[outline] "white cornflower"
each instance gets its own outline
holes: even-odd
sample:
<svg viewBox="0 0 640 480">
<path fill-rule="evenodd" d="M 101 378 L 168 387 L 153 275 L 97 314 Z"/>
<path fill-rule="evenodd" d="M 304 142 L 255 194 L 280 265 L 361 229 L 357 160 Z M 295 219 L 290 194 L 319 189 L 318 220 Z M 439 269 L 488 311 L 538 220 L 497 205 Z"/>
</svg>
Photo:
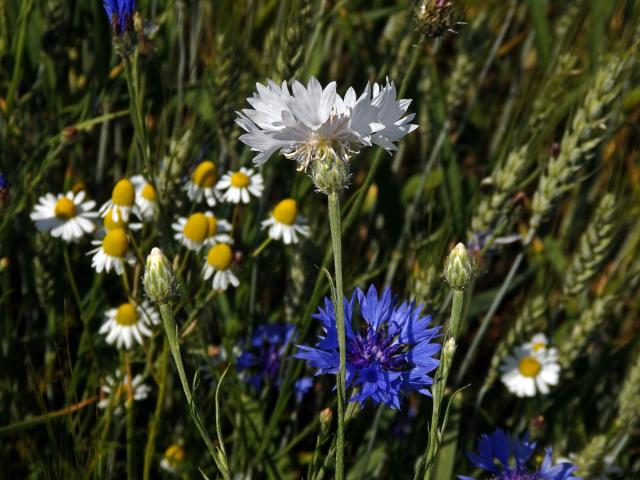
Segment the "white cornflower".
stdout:
<svg viewBox="0 0 640 480">
<path fill-rule="evenodd" d="M 220 199 L 220 195 L 217 189 L 216 185 L 218 178 L 215 164 L 208 160 L 204 160 L 196 166 L 191 175 L 191 179 L 186 183 L 185 188 L 188 197 L 195 202 L 200 202 L 204 196 L 209 206 L 215 206 Z"/>
<path fill-rule="evenodd" d="M 123 274 L 125 262 L 131 264 L 135 263 L 135 258 L 129 250 L 129 242 L 126 231 L 121 228 L 114 228 L 106 233 L 102 240 L 96 240 L 91 243 L 97 247 L 86 254 L 93 255 L 92 262 L 92 267 L 99 273 L 103 271 L 109 273 L 113 268 L 118 275 Z"/>
<path fill-rule="evenodd" d="M 250 194 L 256 197 L 260 197 L 264 188 L 263 183 L 263 179 L 260 173 L 255 172 L 251 169 L 241 167 L 238 171 L 225 173 L 216 186 L 219 191 L 224 191 L 223 200 L 230 203 L 249 203 L 250 199 Z"/>
<path fill-rule="evenodd" d="M 205 215 L 208 221 L 208 235 L 205 241 L 205 245 L 211 246 L 220 243 L 232 244 L 233 240 L 229 233 L 232 229 L 231 224 L 226 220 L 217 218 L 212 212 L 208 211 Z"/>
<path fill-rule="evenodd" d="M 166 450 L 160 463 L 161 468 L 171 473 L 177 473 L 181 468 L 184 461 L 185 455 L 184 449 L 181 445 L 175 444 L 171 444 Z"/>
<path fill-rule="evenodd" d="M 298 234 L 306 237 L 310 234 L 305 218 L 297 214 L 297 203 L 295 199 L 288 198 L 279 202 L 266 220 L 262 221 L 261 226 L 262 229 L 269 228 L 268 233 L 271 238 L 275 240 L 282 240 L 285 244 L 298 243 Z"/>
<path fill-rule="evenodd" d="M 375 144 L 389 151 L 397 149 L 394 143 L 419 126 L 410 123 L 416 114 L 405 115 L 411 102 L 407 99 L 397 100 L 395 85 L 387 80 L 385 87 L 376 84 L 366 86 L 364 92 L 357 98 L 354 88 L 349 88 L 343 98 L 336 93 L 336 82 L 331 82 L 324 89 L 315 77 L 311 77 L 306 87 L 297 81 L 292 82 L 292 96 L 285 81 L 279 86 L 269 79 L 266 85 L 256 84 L 257 91 L 247 101 L 253 108 L 238 112 L 237 124 L 247 132 L 240 137 L 241 141 L 258 153 L 253 160 L 255 165 L 263 165 L 277 150 L 288 158 L 296 160 L 301 170 L 306 169 L 312 160 L 325 158 L 329 156 L 346 161 L 363 147 Z"/>
<path fill-rule="evenodd" d="M 199 212 L 190 215 L 188 218 L 184 217 L 179 217 L 172 227 L 175 231 L 174 238 L 179 241 L 188 249 L 194 251 L 198 251 L 204 244 L 209 234 L 209 221 L 205 214 Z"/>
<path fill-rule="evenodd" d="M 239 280 L 231 270 L 231 266 L 233 261 L 233 252 L 228 244 L 220 243 L 211 247 L 208 252 L 206 262 L 203 269 L 203 276 L 206 281 L 213 275 L 213 279 L 212 286 L 214 290 L 226 290 L 230 284 L 234 287 L 239 286 Z"/>
<path fill-rule="evenodd" d="M 105 383 L 101 388 L 101 392 L 100 399 L 98 403 L 98 408 L 105 409 L 111 405 L 113 413 L 117 415 L 122 412 L 122 404 L 126 403 L 129 393 L 128 379 L 121 374 L 118 369 L 113 376 L 109 376 L 105 379 Z M 138 401 L 147 399 L 152 388 L 143 383 L 143 376 L 137 375 L 131 379 L 131 387 L 133 400 Z"/>
<path fill-rule="evenodd" d="M 128 302 L 122 304 L 117 308 L 110 309 L 105 312 L 105 321 L 98 332 L 101 334 L 107 334 L 106 341 L 109 345 L 115 343 L 118 349 L 124 347 L 127 349 L 131 348 L 134 340 L 141 345 L 143 344 L 143 337 L 150 337 L 152 333 L 149 327 L 160 323 L 160 319 L 157 312 L 153 310 L 148 302 L 144 302 L 139 305 Z"/>
<path fill-rule="evenodd" d="M 109 211 L 113 221 L 116 222 L 121 218 L 126 222 L 128 222 L 130 213 L 134 209 L 136 194 L 134 186 L 130 179 L 124 178 L 117 182 L 112 191 L 111 199 L 104 203 L 100 209 L 100 214 L 104 217 Z"/>
<path fill-rule="evenodd" d="M 99 214 L 92 210 L 95 206 L 94 200 L 84 201 L 86 195 L 84 191 L 76 193 L 70 191 L 65 194 L 54 195 L 49 193 L 39 199 L 30 216 L 39 231 L 49 231 L 53 237 L 61 237 L 64 241 L 69 242 L 77 240 L 86 234 L 94 231 L 95 227 L 94 220 Z"/>
<path fill-rule="evenodd" d="M 148 222 L 152 220 L 158 211 L 157 193 L 153 185 L 146 181 L 142 175 L 137 175 L 130 178 L 135 190 L 135 202 L 136 210 L 139 214 L 142 220 Z"/>
<path fill-rule="evenodd" d="M 509 391 L 520 397 L 533 397 L 538 393 L 545 395 L 549 393 L 550 387 L 556 385 L 559 380 L 560 367 L 557 360 L 557 350 L 553 348 L 548 348 L 545 335 L 536 335 L 532 341 L 515 348 L 512 355 L 508 355 L 500 369 L 502 373 L 501 379 Z"/>
</svg>

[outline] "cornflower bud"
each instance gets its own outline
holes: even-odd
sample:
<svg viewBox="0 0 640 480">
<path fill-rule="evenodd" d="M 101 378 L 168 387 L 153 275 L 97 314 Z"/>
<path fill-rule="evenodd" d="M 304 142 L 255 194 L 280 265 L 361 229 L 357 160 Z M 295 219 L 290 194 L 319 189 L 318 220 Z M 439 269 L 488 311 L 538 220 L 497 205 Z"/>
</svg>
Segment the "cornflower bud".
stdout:
<svg viewBox="0 0 640 480">
<path fill-rule="evenodd" d="M 447 258 L 444 269 L 444 276 L 447 282 L 452 289 L 462 291 L 468 287 L 472 280 L 474 272 L 474 266 L 471 258 L 468 254 L 466 247 L 462 243 L 458 243 Z"/>
<path fill-rule="evenodd" d="M 145 272 L 143 282 L 146 293 L 150 300 L 160 305 L 167 304 L 175 292 L 175 277 L 169 261 L 160 249 L 155 246 L 147 258 Z"/>
</svg>

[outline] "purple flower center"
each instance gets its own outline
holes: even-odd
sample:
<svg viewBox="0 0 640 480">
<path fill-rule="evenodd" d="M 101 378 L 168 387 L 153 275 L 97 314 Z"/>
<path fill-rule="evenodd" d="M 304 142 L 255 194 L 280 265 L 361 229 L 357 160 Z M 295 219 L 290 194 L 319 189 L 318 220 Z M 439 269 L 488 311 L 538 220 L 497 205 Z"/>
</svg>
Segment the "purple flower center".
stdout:
<svg viewBox="0 0 640 480">
<path fill-rule="evenodd" d="M 275 380 L 277 378 L 280 367 L 280 346 L 278 345 L 269 344 L 265 343 L 260 349 L 258 356 L 258 363 L 261 364 L 264 368 L 265 375 L 271 380 Z"/>
<path fill-rule="evenodd" d="M 353 338 L 347 340 L 347 361 L 358 368 L 365 368 L 377 363 L 384 371 L 399 371 L 403 369 L 402 362 L 395 356 L 403 349 L 404 345 L 395 343 L 393 338 L 389 338 L 387 334 L 383 329 L 377 332 L 370 328 L 368 328 L 365 335 L 358 334 Z"/>
<path fill-rule="evenodd" d="M 497 476 L 493 477 L 493 480 L 540 480 L 541 478 L 538 473 L 530 473 L 522 469 L 514 470 L 510 469 L 506 469 Z"/>
</svg>

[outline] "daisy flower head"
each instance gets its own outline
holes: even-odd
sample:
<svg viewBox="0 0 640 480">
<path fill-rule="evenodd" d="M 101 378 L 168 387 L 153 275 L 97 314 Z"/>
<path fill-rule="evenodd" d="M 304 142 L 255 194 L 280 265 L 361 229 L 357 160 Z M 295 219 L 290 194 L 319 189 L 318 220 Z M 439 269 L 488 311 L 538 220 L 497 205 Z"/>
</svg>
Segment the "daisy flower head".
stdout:
<svg viewBox="0 0 640 480">
<path fill-rule="evenodd" d="M 113 221 L 117 223 L 121 217 L 124 222 L 129 222 L 129 218 L 131 211 L 135 208 L 136 192 L 135 187 L 133 183 L 130 179 L 124 178 L 117 182 L 112 191 L 111 199 L 104 203 L 100 209 L 100 214 L 104 217 L 110 214 Z"/>
<path fill-rule="evenodd" d="M 467 456 L 474 466 L 488 472 L 488 476 L 480 478 L 495 480 L 582 480 L 573 475 L 577 468 L 571 463 L 567 462 L 552 464 L 552 448 L 547 448 L 541 464 L 537 466 L 532 466 L 531 462 L 537 443 L 528 440 L 526 433 L 522 438 L 510 436 L 501 429 L 498 429 L 490 435 L 485 434 L 481 435 L 478 444 L 478 453 L 468 452 Z M 472 477 L 458 475 L 459 480 L 477 480 Z"/>
<path fill-rule="evenodd" d="M 229 285 L 236 287 L 240 284 L 236 275 L 232 272 L 231 268 L 233 261 L 233 252 L 230 246 L 225 243 L 218 243 L 209 249 L 203 270 L 203 276 L 206 281 L 213 276 L 212 286 L 214 290 L 226 290 Z"/>
<path fill-rule="evenodd" d="M 217 185 L 219 191 L 224 192 L 223 196 L 223 200 L 227 202 L 236 204 L 241 203 L 248 204 L 251 196 L 258 198 L 261 196 L 264 188 L 262 175 L 252 169 L 242 167 L 237 171 L 231 171 L 222 176 Z"/>
<path fill-rule="evenodd" d="M 117 415 L 122 412 L 122 404 L 125 404 L 129 393 L 128 379 L 118 369 L 113 376 L 109 376 L 105 379 L 105 383 L 101 388 L 101 392 L 100 399 L 98 403 L 98 408 L 102 409 L 109 408 L 113 408 L 113 413 Z M 141 401 L 147 399 L 152 388 L 145 384 L 142 375 L 136 375 L 131 380 L 131 386 L 133 401 Z"/>
<path fill-rule="evenodd" d="M 216 165 L 212 162 L 208 160 L 204 160 L 198 164 L 191 174 L 190 180 L 186 183 L 185 188 L 187 195 L 192 201 L 199 202 L 204 198 L 209 206 L 214 207 L 220 199 L 220 195 L 217 189 L 216 184 L 218 180 Z"/>
<path fill-rule="evenodd" d="M 146 181 L 142 175 L 137 175 L 130 178 L 131 182 L 134 186 L 135 192 L 135 204 L 136 210 L 139 214 L 141 219 L 146 222 L 151 221 L 156 215 L 158 211 L 158 207 L 157 194 L 156 190 L 152 184 Z"/>
<path fill-rule="evenodd" d="M 502 374 L 501 379 L 509 391 L 520 397 L 532 397 L 539 393 L 545 395 L 549 393 L 550 387 L 556 385 L 559 380 L 560 366 L 557 359 L 557 349 L 547 347 L 547 340 L 544 335 L 540 334 L 533 337 L 531 341 L 515 348 L 512 354 L 507 356 L 500 368 Z"/>
<path fill-rule="evenodd" d="M 220 243 L 232 244 L 233 240 L 230 234 L 232 227 L 230 223 L 226 220 L 218 218 L 210 211 L 204 213 L 208 223 L 208 234 L 204 244 L 211 246 Z"/>
<path fill-rule="evenodd" d="M 141 345 L 143 344 L 143 337 L 150 337 L 152 334 L 150 326 L 160 324 L 160 319 L 158 313 L 152 309 L 150 304 L 146 301 L 141 304 L 136 304 L 129 302 L 121 304 L 118 308 L 109 309 L 105 313 L 105 320 L 98 333 L 107 335 L 105 340 L 109 344 L 116 344 L 117 348 L 124 348 L 129 349 L 134 345 L 134 340 Z"/>
<path fill-rule="evenodd" d="M 180 217 L 172 226 L 175 232 L 174 237 L 177 240 L 188 249 L 194 251 L 198 251 L 205 243 L 209 234 L 209 221 L 204 213 L 199 212 L 191 214 L 189 217 Z"/>
<path fill-rule="evenodd" d="M 131 264 L 135 263 L 135 258 L 129 249 L 129 241 L 126 231 L 121 228 L 115 228 L 108 231 L 102 240 L 96 240 L 91 243 L 97 247 L 87 253 L 93 255 L 92 262 L 92 267 L 99 273 L 103 271 L 109 273 L 112 269 L 119 275 L 123 273 L 125 263 Z"/>
<path fill-rule="evenodd" d="M 261 226 L 262 229 L 268 228 L 269 237 L 275 240 L 282 240 L 285 244 L 298 243 L 298 234 L 307 237 L 309 234 L 309 229 L 306 223 L 306 219 L 298 214 L 297 203 L 294 199 L 288 198 L 279 202 L 266 220 L 262 221 Z"/>
<path fill-rule="evenodd" d="M 441 345 L 431 341 L 439 335 L 440 327 L 428 328 L 432 316 L 421 316 L 422 306 L 411 302 L 398 303 L 387 287 L 379 297 L 373 284 L 366 293 L 358 288 L 349 300 L 344 298 L 346 341 L 346 385 L 358 388 L 350 399 L 363 405 L 368 398 L 375 404 L 384 403 L 394 409 L 400 409 L 400 394 L 413 391 L 430 396 L 429 386 L 433 383 L 429 374 L 439 366 L 439 360 L 433 357 L 440 351 Z M 319 369 L 317 374 L 336 374 L 339 367 L 338 335 L 333 301 L 326 297 L 324 306 L 313 317 L 322 322 L 324 334 L 314 347 L 299 345 L 295 357 L 306 360 L 309 366 Z M 354 332 L 352 323 L 356 315 L 354 306 L 359 305 L 360 328 Z"/>
<path fill-rule="evenodd" d="M 165 451 L 162 459 L 160 463 L 160 467 L 166 471 L 170 473 L 175 473 L 179 472 L 181 468 L 184 461 L 185 455 L 184 449 L 181 445 L 177 444 L 171 444 Z"/>
<path fill-rule="evenodd" d="M 99 214 L 93 210 L 95 204 L 94 200 L 85 200 L 86 195 L 83 190 L 76 193 L 70 191 L 65 194 L 54 195 L 49 193 L 39 199 L 30 216 L 39 231 L 48 231 L 54 238 L 62 238 L 65 242 L 77 241 L 85 235 L 93 232 L 95 228 L 94 221 Z"/>
<path fill-rule="evenodd" d="M 285 81 L 279 86 L 269 79 L 266 85 L 256 84 L 257 91 L 247 100 L 252 108 L 238 112 L 236 123 L 246 132 L 239 139 L 257 153 L 253 160 L 257 166 L 261 165 L 277 152 L 297 162 L 300 170 L 305 170 L 314 160 L 323 161 L 329 158 L 347 161 L 362 148 L 376 144 L 389 151 L 397 149 L 394 142 L 416 129 L 417 125 L 411 123 L 415 114 L 405 115 L 411 100 L 397 100 L 395 85 L 387 80 L 386 86 L 367 85 L 361 95 L 357 96 L 353 88 L 349 88 L 343 98 L 336 91 L 336 82 L 332 82 L 323 88 L 316 78 L 310 77 L 306 87 L 296 80 L 291 85 L 291 94 Z"/>
<path fill-rule="evenodd" d="M 116 220 L 114 220 L 114 215 L 112 215 L 112 210 L 110 207 L 102 218 L 102 228 L 100 232 L 101 234 L 105 234 L 110 231 L 114 229 L 132 230 L 135 231 L 142 229 L 143 226 L 142 223 L 125 221 L 121 215 L 115 215 Z M 130 220 L 134 217 L 130 216 L 129 219 Z"/>
</svg>

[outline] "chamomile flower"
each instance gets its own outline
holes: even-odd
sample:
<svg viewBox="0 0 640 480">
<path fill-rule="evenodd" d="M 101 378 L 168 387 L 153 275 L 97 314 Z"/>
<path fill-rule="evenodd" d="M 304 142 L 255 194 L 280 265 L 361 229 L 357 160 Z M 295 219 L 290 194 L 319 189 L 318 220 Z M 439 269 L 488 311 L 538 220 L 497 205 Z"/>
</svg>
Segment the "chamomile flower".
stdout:
<svg viewBox="0 0 640 480">
<path fill-rule="evenodd" d="M 108 273 L 113 269 L 119 275 L 123 273 L 125 263 L 131 264 L 135 263 L 135 258 L 129 250 L 129 241 L 126 231 L 121 228 L 114 228 L 106 233 L 102 240 L 96 240 L 91 243 L 98 247 L 88 252 L 88 255 L 93 255 L 92 262 L 92 267 L 99 273 L 103 271 Z"/>
<path fill-rule="evenodd" d="M 119 415 L 122 411 L 122 405 L 125 404 L 129 394 L 129 387 L 126 376 L 122 375 L 118 369 L 113 376 L 109 376 L 105 379 L 105 383 L 101 388 L 101 392 L 100 399 L 98 403 L 98 408 L 103 409 L 107 408 L 111 405 L 114 414 Z M 147 399 L 152 388 L 144 383 L 142 375 L 136 375 L 131 380 L 131 384 L 132 396 L 134 401 L 141 401 Z"/>
<path fill-rule="evenodd" d="M 236 123 L 246 132 L 239 139 L 257 153 L 253 160 L 255 165 L 261 165 L 279 150 L 284 156 L 297 162 L 300 170 L 305 170 L 313 160 L 321 160 L 330 156 L 347 161 L 362 148 L 376 144 L 389 151 L 396 149 L 395 142 L 419 126 L 410 123 L 415 115 L 405 115 L 411 100 L 397 100 L 395 85 L 389 81 L 382 87 L 377 84 L 366 86 L 363 93 L 358 97 L 353 88 L 349 88 L 343 99 L 336 91 L 336 82 L 331 82 L 324 89 L 316 78 L 311 77 L 306 87 L 297 81 L 292 82 L 292 95 L 285 81 L 279 86 L 269 79 L 266 85 L 256 84 L 257 91 L 247 101 L 253 108 L 238 112 Z"/>
<path fill-rule="evenodd" d="M 209 206 L 215 206 L 220 199 L 220 194 L 217 189 L 216 185 L 218 178 L 215 164 L 207 159 L 198 164 L 191 174 L 190 180 L 186 183 L 185 188 L 187 195 L 192 201 L 199 202 L 204 198 Z"/>
<path fill-rule="evenodd" d="M 184 461 L 185 455 L 184 449 L 181 445 L 177 444 L 171 444 L 165 451 L 162 459 L 160 463 L 161 468 L 168 472 L 173 473 L 177 473 L 181 468 Z"/>
<path fill-rule="evenodd" d="M 223 200 L 230 203 L 243 203 L 248 204 L 250 200 L 250 196 L 260 197 L 264 188 L 263 183 L 263 179 L 260 173 L 254 172 L 254 170 L 241 167 L 238 171 L 226 173 L 220 180 L 217 185 L 218 190 L 224 191 Z"/>
<path fill-rule="evenodd" d="M 54 195 L 49 193 L 41 197 L 30 216 L 39 231 L 49 231 L 53 237 L 60 237 L 67 242 L 78 240 L 86 234 L 94 232 L 95 227 L 94 220 L 99 215 L 92 209 L 96 206 L 93 200 L 84 201 L 86 195 L 84 191 L 76 193 L 70 191 L 65 194 Z"/>
<path fill-rule="evenodd" d="M 107 335 L 105 340 L 109 344 L 116 344 L 117 348 L 124 348 L 128 349 L 132 347 L 134 340 L 141 345 L 143 344 L 143 337 L 150 337 L 152 334 L 150 326 L 160 324 L 160 319 L 158 313 L 152 309 L 148 302 L 144 302 L 140 305 L 128 302 L 122 304 L 117 308 L 110 309 L 105 312 L 105 320 L 98 333 Z"/>
<path fill-rule="evenodd" d="M 261 226 L 262 229 L 268 228 L 269 237 L 275 240 L 282 240 L 285 244 L 298 243 L 298 234 L 307 237 L 309 234 L 309 229 L 306 223 L 306 219 L 297 213 L 297 203 L 295 199 L 288 198 L 279 202 L 266 220 L 262 221 Z"/>
<path fill-rule="evenodd" d="M 226 290 L 230 284 L 235 287 L 239 286 L 239 281 L 235 274 L 232 272 L 231 268 L 233 261 L 233 252 L 231 248 L 228 244 L 220 243 L 211 247 L 208 252 L 206 261 L 203 270 L 203 276 L 206 281 L 213 276 L 212 286 L 214 290 Z"/>
<path fill-rule="evenodd" d="M 100 213 L 104 218 L 108 212 L 111 216 L 113 221 L 117 222 L 121 217 L 125 223 L 129 221 L 129 216 L 135 205 L 136 193 L 134 185 L 131 180 L 124 178 L 117 182 L 112 191 L 111 199 L 103 204 L 100 209 Z"/>
<path fill-rule="evenodd" d="M 533 397 L 538 393 L 545 395 L 549 393 L 550 387 L 556 385 L 559 380 L 560 367 L 557 360 L 557 350 L 553 348 L 548 348 L 546 338 L 541 334 L 535 336 L 532 341 L 515 348 L 512 355 L 508 355 L 500 369 L 502 373 L 501 379 L 509 391 L 520 397 Z"/>
<path fill-rule="evenodd" d="M 217 218 L 212 212 L 209 211 L 204 213 L 208 221 L 208 234 L 204 244 L 211 246 L 220 243 L 232 244 L 233 240 L 229 233 L 232 229 L 231 224 L 226 220 Z"/>
<path fill-rule="evenodd" d="M 105 216 L 102 217 L 102 227 L 99 231 L 99 235 L 104 235 L 111 230 L 119 228 L 120 229 L 136 231 L 141 230 L 143 226 L 143 224 L 139 222 L 124 221 L 123 217 L 118 215 L 116 216 L 117 220 L 114 220 L 114 216 L 112 214 L 111 209 L 108 209 Z M 133 217 L 132 215 L 129 218 L 130 221 Z"/>
<path fill-rule="evenodd" d="M 467 456 L 474 466 L 489 473 L 486 477 L 478 477 L 496 480 L 581 480 L 581 478 L 573 475 L 577 468 L 572 463 L 566 462 L 559 462 L 554 465 L 552 459 L 552 449 L 547 447 L 540 466 L 533 466 L 531 461 L 536 448 L 536 442 L 530 441 L 526 434 L 521 438 L 508 435 L 502 429 L 498 429 L 490 435 L 482 434 L 478 443 L 478 453 L 468 452 Z M 458 475 L 459 480 L 477 480 L 472 477 Z"/>
<path fill-rule="evenodd" d="M 188 218 L 180 217 L 172 226 L 175 232 L 174 238 L 184 245 L 188 249 L 194 251 L 198 251 L 205 243 L 209 235 L 209 220 L 204 213 L 199 212 L 191 214 Z"/>
<path fill-rule="evenodd" d="M 143 221 L 149 222 L 154 218 L 158 211 L 157 193 L 156 190 L 152 184 L 146 181 L 142 175 L 137 175 L 130 178 L 135 190 L 135 201 L 136 209 Z"/>
</svg>

